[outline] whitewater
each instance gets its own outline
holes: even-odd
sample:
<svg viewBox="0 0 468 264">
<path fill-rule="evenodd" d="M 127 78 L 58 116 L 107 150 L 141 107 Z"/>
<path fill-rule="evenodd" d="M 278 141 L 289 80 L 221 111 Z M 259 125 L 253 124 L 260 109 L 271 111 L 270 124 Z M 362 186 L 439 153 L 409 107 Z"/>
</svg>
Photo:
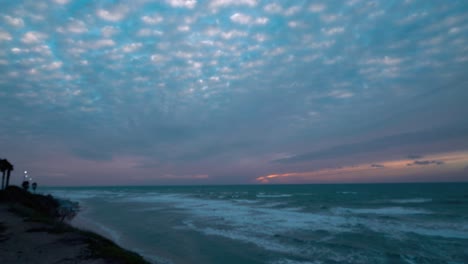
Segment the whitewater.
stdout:
<svg viewBox="0 0 468 264">
<path fill-rule="evenodd" d="M 108 187 L 45 187 L 41 192 L 80 202 L 81 211 L 71 224 L 100 233 L 126 248 L 136 251 L 154 263 L 259 263 L 282 264 L 333 263 L 468 263 L 468 183 L 463 183 L 365 184 L 291 185 L 186 186 Z"/>
</svg>

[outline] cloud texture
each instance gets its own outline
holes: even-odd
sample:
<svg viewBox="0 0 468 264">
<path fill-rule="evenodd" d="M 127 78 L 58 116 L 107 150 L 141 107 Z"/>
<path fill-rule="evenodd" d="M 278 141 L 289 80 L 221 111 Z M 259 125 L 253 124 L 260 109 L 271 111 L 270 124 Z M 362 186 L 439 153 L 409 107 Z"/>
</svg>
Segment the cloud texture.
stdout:
<svg viewBox="0 0 468 264">
<path fill-rule="evenodd" d="M 19 167 L 30 168 L 51 184 L 104 183 L 109 177 L 119 183 L 207 183 L 254 183 L 257 176 L 295 167 L 303 169 L 331 166 L 327 160 L 334 159 L 337 166 L 368 159 L 370 164 L 379 164 L 394 155 L 422 154 L 468 149 L 467 139 L 468 57 L 468 8 L 464 1 L 379 1 L 349 0 L 345 1 L 177 0 L 153 1 L 148 0 L 118 1 L 57 0 L 17 1 L 0 0 L 0 133 L 1 155 L 15 161 Z M 95 170 L 58 166 L 69 163 L 93 166 Z M 117 169 L 119 162 L 126 165 Z"/>
</svg>

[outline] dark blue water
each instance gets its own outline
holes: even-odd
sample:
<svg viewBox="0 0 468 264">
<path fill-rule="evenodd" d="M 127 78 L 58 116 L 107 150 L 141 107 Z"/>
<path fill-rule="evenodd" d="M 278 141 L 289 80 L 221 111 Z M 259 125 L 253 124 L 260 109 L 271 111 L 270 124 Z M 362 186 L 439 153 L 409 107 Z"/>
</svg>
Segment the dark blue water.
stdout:
<svg viewBox="0 0 468 264">
<path fill-rule="evenodd" d="M 43 191 L 61 197 L 79 201 L 84 210 L 77 217 L 75 224 L 102 233 L 128 249 L 133 249 L 154 262 L 163 263 L 270 263 L 274 264 L 319 263 L 468 263 L 468 183 L 435 183 L 431 184 L 367 184 L 345 185 L 285 185 L 151 187 L 49 188 Z"/>
</svg>

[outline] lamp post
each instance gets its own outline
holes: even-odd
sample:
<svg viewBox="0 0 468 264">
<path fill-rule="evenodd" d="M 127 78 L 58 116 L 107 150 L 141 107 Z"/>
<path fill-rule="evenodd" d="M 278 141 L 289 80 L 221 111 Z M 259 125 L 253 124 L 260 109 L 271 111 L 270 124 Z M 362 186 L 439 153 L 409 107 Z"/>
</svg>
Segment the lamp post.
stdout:
<svg viewBox="0 0 468 264">
<path fill-rule="evenodd" d="M 31 181 L 31 179 L 28 175 L 28 172 L 26 171 L 24 171 L 24 177 L 22 185 L 23 189 L 25 189 L 27 191 L 29 188 L 29 181 Z"/>
</svg>

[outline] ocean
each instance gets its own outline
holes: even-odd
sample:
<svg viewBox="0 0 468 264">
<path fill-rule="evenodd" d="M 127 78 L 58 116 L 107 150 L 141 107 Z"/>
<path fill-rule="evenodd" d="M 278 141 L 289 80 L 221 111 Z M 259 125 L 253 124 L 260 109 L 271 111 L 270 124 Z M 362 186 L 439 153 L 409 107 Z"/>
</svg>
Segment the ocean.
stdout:
<svg viewBox="0 0 468 264">
<path fill-rule="evenodd" d="M 180 186 L 43 188 L 40 192 L 79 202 L 82 209 L 72 223 L 82 228 L 86 228 L 106 236 L 125 248 L 135 251 L 154 263 L 237 263 L 300 264 L 321 263 L 468 263 L 468 183 L 416 183 L 412 184 L 256 185 L 222 186 Z"/>
</svg>

